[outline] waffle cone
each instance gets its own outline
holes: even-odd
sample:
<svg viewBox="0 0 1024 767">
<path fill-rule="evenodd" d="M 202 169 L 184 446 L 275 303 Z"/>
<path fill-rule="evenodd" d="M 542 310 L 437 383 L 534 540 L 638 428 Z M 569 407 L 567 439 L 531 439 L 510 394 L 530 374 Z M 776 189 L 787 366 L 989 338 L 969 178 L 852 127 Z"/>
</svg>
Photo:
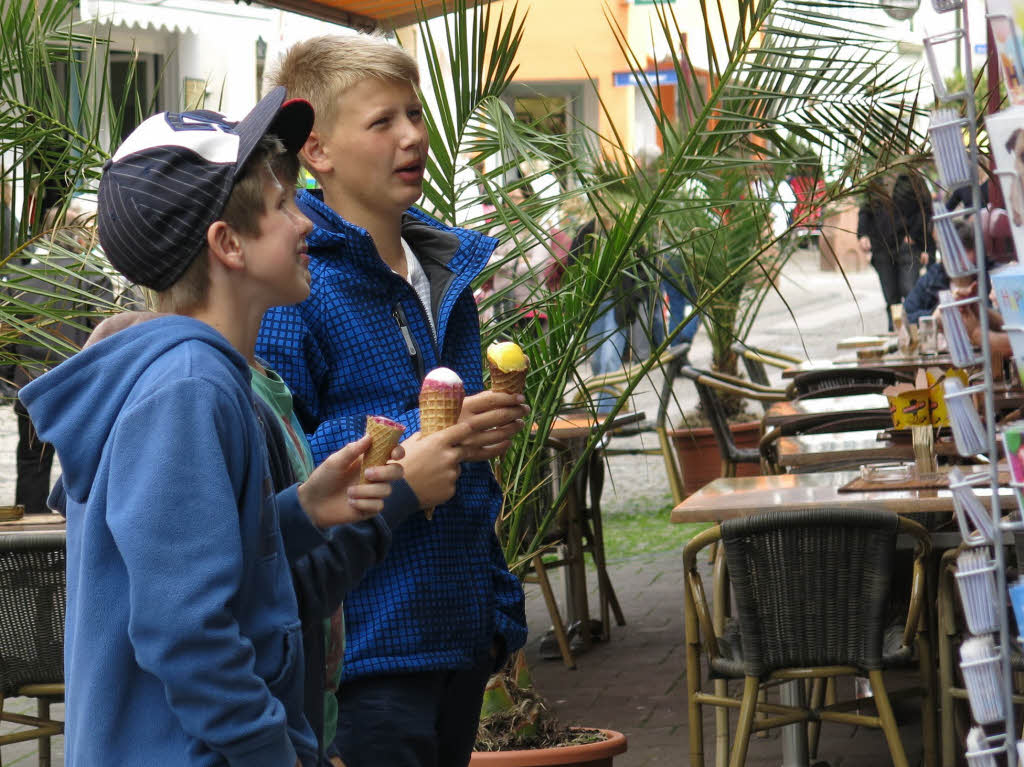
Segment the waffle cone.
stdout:
<svg viewBox="0 0 1024 767">
<path fill-rule="evenodd" d="M 366 434 L 371 437 L 371 447 L 363 456 L 362 465 L 360 473 L 360 482 L 364 481 L 365 470 L 371 467 L 385 465 L 404 431 L 404 427 L 369 416 L 366 423 Z"/>
<path fill-rule="evenodd" d="M 526 375 L 528 371 L 528 367 L 522 370 L 514 371 L 504 371 L 494 364 L 489 362 L 490 374 L 490 387 L 492 391 L 514 394 L 520 394 L 524 391 Z"/>
<path fill-rule="evenodd" d="M 457 423 L 460 415 L 463 397 L 462 393 L 454 390 L 449 391 L 433 390 L 421 392 L 419 403 L 420 407 L 421 430 L 422 434 L 431 434 L 449 427 Z"/>
</svg>

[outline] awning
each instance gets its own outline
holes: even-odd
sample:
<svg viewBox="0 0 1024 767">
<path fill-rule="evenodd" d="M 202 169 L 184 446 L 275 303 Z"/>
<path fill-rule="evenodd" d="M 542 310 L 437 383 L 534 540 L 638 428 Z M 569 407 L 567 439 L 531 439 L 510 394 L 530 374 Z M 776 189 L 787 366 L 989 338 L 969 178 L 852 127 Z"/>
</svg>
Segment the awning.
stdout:
<svg viewBox="0 0 1024 767">
<path fill-rule="evenodd" d="M 97 21 L 102 24 L 110 23 L 116 26 L 172 32 L 197 32 L 224 24 L 236 24 L 243 22 L 265 23 L 273 12 L 256 6 L 249 8 L 232 3 L 214 2 L 207 0 L 79 0 L 80 20 L 86 22 Z"/>
<path fill-rule="evenodd" d="M 372 29 L 379 26 L 392 29 L 416 23 L 422 11 L 429 18 L 441 15 L 445 11 L 451 11 L 454 4 L 451 0 L 422 0 L 418 2 L 414 0 L 258 0 L 260 3 L 358 29 Z M 469 0 L 469 5 L 484 4 L 491 0 Z"/>
</svg>

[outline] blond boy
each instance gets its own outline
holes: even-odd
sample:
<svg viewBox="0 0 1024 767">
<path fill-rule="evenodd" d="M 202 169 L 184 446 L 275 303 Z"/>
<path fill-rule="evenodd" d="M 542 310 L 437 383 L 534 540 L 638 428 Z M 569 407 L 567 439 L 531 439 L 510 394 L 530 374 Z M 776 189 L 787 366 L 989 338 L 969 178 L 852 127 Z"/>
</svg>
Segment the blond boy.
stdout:
<svg viewBox="0 0 1024 767">
<path fill-rule="evenodd" d="M 314 104 L 318 118 L 299 156 L 321 189 L 299 193 L 296 204 L 314 223 L 308 242 L 311 261 L 311 297 L 298 306 L 273 308 L 264 318 L 256 348 L 292 389 L 297 409 L 317 462 L 360 433 L 365 413 L 383 414 L 406 425 L 406 435 L 419 431 L 418 391 L 425 373 L 444 365 L 462 376 L 467 394 L 461 417 L 474 431 L 463 443 L 464 462 L 454 498 L 437 498 L 429 460 L 417 469 L 418 437 L 406 441 L 406 477 L 423 507 L 437 506 L 432 522 L 415 514 L 396 531 L 389 556 L 346 599 L 347 642 L 336 746 L 348 767 L 367 765 L 465 765 L 474 742 L 482 692 L 489 674 L 526 641 L 522 588 L 508 570 L 493 528 L 503 498 L 486 461 L 504 452 L 527 411 L 523 397 L 483 391 L 478 317 L 469 284 L 485 265 L 497 242 L 478 233 L 445 226 L 412 206 L 421 195 L 428 148 L 415 63 L 404 51 L 376 36 L 318 37 L 291 48 L 278 69 L 274 82 Z"/>
</svg>

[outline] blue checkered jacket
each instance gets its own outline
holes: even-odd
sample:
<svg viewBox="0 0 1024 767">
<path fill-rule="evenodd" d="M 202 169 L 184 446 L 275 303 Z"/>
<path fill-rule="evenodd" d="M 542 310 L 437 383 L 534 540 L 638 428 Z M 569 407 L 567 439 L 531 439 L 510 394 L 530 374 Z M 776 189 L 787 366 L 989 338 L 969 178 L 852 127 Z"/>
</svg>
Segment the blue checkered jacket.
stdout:
<svg viewBox="0 0 1024 767">
<path fill-rule="evenodd" d="M 385 415 L 406 425 L 406 437 L 419 429 L 418 393 L 423 375 L 437 366 L 447 366 L 462 376 L 468 396 L 483 389 L 479 321 L 469 282 L 483 269 L 497 242 L 479 233 L 444 226 L 413 208 L 405 216 L 402 232 L 429 276 L 438 341 L 434 342 L 421 301 L 409 283 L 391 271 L 380 258 L 368 233 L 338 217 L 316 192 L 303 191 L 298 198 L 299 206 L 315 225 L 308 239 L 312 288 L 309 298 L 297 306 L 273 308 L 263 318 L 256 350 L 289 384 L 316 461 L 363 435 L 366 415 Z M 487 462 L 464 463 L 454 498 L 436 509 L 432 522 L 415 513 L 394 532 L 392 547 L 384 561 L 369 570 L 360 585 L 345 598 L 346 648 L 344 679 L 384 673 L 469 668 L 485 657 L 497 635 L 509 653 L 525 644 L 526 632 L 522 587 L 509 570 L 493 530 L 503 497 Z"/>
</svg>

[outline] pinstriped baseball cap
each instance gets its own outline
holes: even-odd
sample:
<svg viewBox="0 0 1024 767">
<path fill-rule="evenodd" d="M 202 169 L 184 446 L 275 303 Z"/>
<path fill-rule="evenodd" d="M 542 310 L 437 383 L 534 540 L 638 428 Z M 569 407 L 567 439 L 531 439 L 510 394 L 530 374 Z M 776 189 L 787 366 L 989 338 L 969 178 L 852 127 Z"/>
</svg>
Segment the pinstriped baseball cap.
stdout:
<svg viewBox="0 0 1024 767">
<path fill-rule="evenodd" d="M 141 123 L 125 140 L 105 166 L 99 187 L 98 225 L 100 242 L 110 263 L 130 281 L 161 291 L 173 285 L 203 248 L 209 226 L 220 217 L 239 173 L 261 137 L 269 133 L 279 137 L 288 152 L 297 153 L 308 137 L 315 117 L 311 105 L 302 99 L 285 100 L 285 88 L 278 86 L 268 93 L 244 119 L 235 123 L 218 113 L 206 110 L 178 113 L 160 112 Z"/>
</svg>

